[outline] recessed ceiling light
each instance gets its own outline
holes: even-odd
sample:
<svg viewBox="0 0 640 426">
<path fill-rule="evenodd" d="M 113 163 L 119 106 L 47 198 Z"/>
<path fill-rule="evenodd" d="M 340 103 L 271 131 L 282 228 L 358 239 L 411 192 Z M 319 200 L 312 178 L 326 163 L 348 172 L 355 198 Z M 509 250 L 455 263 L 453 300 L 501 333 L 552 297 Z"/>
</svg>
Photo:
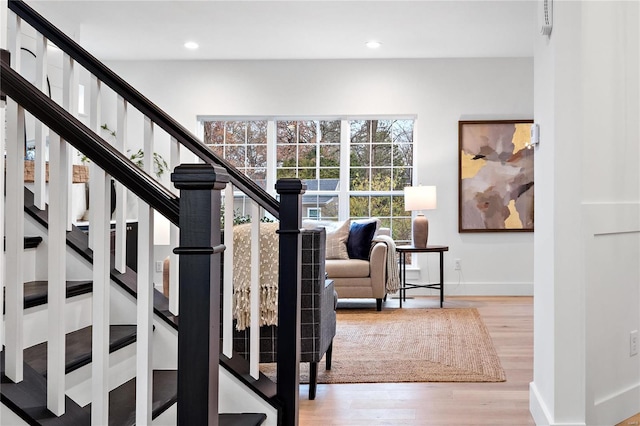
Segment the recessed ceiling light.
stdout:
<svg viewBox="0 0 640 426">
<path fill-rule="evenodd" d="M 198 49 L 199 46 L 198 43 L 191 41 L 187 41 L 189 42 L 184 43 L 184 47 L 190 50 L 193 50 Z"/>
<path fill-rule="evenodd" d="M 378 41 L 372 40 L 365 43 L 366 46 L 371 49 L 376 49 L 380 47 L 382 43 Z"/>
</svg>

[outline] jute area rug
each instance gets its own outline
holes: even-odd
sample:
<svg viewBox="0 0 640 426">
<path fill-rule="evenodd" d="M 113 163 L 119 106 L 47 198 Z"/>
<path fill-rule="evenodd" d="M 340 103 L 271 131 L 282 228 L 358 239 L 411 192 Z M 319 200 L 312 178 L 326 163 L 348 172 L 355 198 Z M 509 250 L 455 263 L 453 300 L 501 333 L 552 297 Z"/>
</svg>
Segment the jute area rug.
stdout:
<svg viewBox="0 0 640 426">
<path fill-rule="evenodd" d="M 424 382 L 505 382 L 506 377 L 486 327 L 475 308 L 437 309 L 387 309 L 380 312 L 353 309 L 337 311 L 337 330 L 333 345 L 332 370 L 325 370 L 324 360 L 318 365 L 318 383 L 330 384 L 347 383 Z M 300 367 L 301 373 L 301 383 L 308 383 L 308 363 L 302 363 Z M 261 370 L 270 377 L 275 373 L 273 365 L 262 365 Z"/>
</svg>

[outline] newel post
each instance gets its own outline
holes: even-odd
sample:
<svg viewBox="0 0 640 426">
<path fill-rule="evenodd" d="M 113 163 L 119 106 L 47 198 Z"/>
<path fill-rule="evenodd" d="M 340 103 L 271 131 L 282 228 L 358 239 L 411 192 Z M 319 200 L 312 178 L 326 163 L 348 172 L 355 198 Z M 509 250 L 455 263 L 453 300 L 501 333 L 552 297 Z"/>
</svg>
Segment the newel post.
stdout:
<svg viewBox="0 0 640 426">
<path fill-rule="evenodd" d="M 282 426 L 293 426 L 298 424 L 299 398 L 300 323 L 301 263 L 301 233 L 300 235 L 302 197 L 307 187 L 298 179 L 279 179 L 276 184 L 275 188 L 280 197 L 279 261 L 278 334 L 277 357 L 277 394 L 283 405 Z"/>
<path fill-rule="evenodd" d="M 185 164 L 177 167 L 170 177 L 176 188 L 180 189 L 180 245 L 173 250 L 179 257 L 179 289 L 180 293 L 179 308 L 178 361 L 178 389 L 177 424 L 183 426 L 218 425 L 218 396 L 220 289 L 220 253 L 225 250 L 221 243 L 220 225 L 221 191 L 230 179 L 223 168 L 206 164 Z"/>
</svg>

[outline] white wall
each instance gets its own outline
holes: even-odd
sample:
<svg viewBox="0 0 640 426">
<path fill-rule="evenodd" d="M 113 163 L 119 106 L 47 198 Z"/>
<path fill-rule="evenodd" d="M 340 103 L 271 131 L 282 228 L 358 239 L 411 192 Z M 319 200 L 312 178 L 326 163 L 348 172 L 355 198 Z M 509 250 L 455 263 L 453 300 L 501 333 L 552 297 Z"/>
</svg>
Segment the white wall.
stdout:
<svg viewBox="0 0 640 426">
<path fill-rule="evenodd" d="M 554 2 L 552 38 L 537 36 L 535 54 L 535 120 L 540 123 L 541 141 L 536 153 L 536 217 L 534 282 L 534 380 L 531 385 L 531 410 L 537 424 L 588 425 L 615 424 L 640 411 L 640 356 L 630 356 L 629 333 L 640 328 L 640 178 L 637 165 L 640 154 L 640 67 L 639 6 L 637 2 Z"/>
<path fill-rule="evenodd" d="M 325 116 L 400 114 L 416 115 L 416 182 L 438 186 L 438 209 L 428 213 L 431 226 L 430 243 L 450 245 L 450 251 L 446 256 L 445 281 L 457 284 L 459 277 L 453 270 L 453 259 L 460 258 L 463 270 L 461 286 L 449 286 L 447 293 L 486 294 L 532 294 L 533 268 L 533 235 L 528 233 L 480 234 L 459 234 L 457 230 L 458 152 L 457 122 L 462 119 L 533 118 L 533 64 L 530 58 L 516 59 L 376 60 L 274 61 L 112 62 L 108 64 L 151 100 L 196 134 L 196 115 Z M 438 273 L 437 258 L 429 259 L 424 256 L 419 259 L 423 277 L 428 273 L 433 277 Z M 164 155 L 168 153 L 168 148 L 157 147 L 157 151 Z"/>
</svg>

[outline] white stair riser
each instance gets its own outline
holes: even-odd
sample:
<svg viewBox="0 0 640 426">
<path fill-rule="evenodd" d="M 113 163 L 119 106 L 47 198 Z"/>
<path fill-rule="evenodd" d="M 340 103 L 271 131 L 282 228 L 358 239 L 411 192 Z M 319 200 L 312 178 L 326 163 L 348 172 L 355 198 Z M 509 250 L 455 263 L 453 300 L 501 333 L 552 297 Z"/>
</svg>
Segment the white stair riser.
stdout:
<svg viewBox="0 0 640 426">
<path fill-rule="evenodd" d="M 177 423 L 177 404 L 173 404 L 173 405 L 162 413 L 152 421 L 152 426 L 175 426 Z"/>
<path fill-rule="evenodd" d="M 27 348 L 46 341 L 48 329 L 46 325 L 49 320 L 48 316 L 47 305 L 41 305 L 25 310 L 24 321 L 24 347 Z M 79 329 L 91 325 L 91 293 L 67 299 L 65 321 L 65 331 L 68 333 Z M 59 321 L 59 319 L 53 319 L 52 320 Z"/>
<path fill-rule="evenodd" d="M 4 425 L 19 426 L 28 426 L 28 424 L 17 415 L 9 408 L 3 404 L 0 404 L 0 424 Z"/>
<path fill-rule="evenodd" d="M 28 215 L 25 215 L 25 235 L 32 236 L 41 236 L 43 240 L 35 250 L 35 256 L 34 263 L 25 262 L 25 273 L 27 273 L 27 269 L 31 269 L 31 273 L 35 278 L 31 280 L 47 280 L 48 272 L 48 234 L 45 228 Z M 67 246 L 66 255 L 66 270 L 67 280 L 92 280 L 92 266 L 72 249 Z"/>
<path fill-rule="evenodd" d="M 112 390 L 126 382 L 135 376 L 136 364 L 136 344 L 134 343 L 125 347 L 110 354 L 109 359 L 109 379 L 108 388 Z M 91 371 L 92 367 L 90 363 L 66 375 L 66 392 L 68 396 L 81 406 L 85 406 L 91 402 Z"/>
</svg>

